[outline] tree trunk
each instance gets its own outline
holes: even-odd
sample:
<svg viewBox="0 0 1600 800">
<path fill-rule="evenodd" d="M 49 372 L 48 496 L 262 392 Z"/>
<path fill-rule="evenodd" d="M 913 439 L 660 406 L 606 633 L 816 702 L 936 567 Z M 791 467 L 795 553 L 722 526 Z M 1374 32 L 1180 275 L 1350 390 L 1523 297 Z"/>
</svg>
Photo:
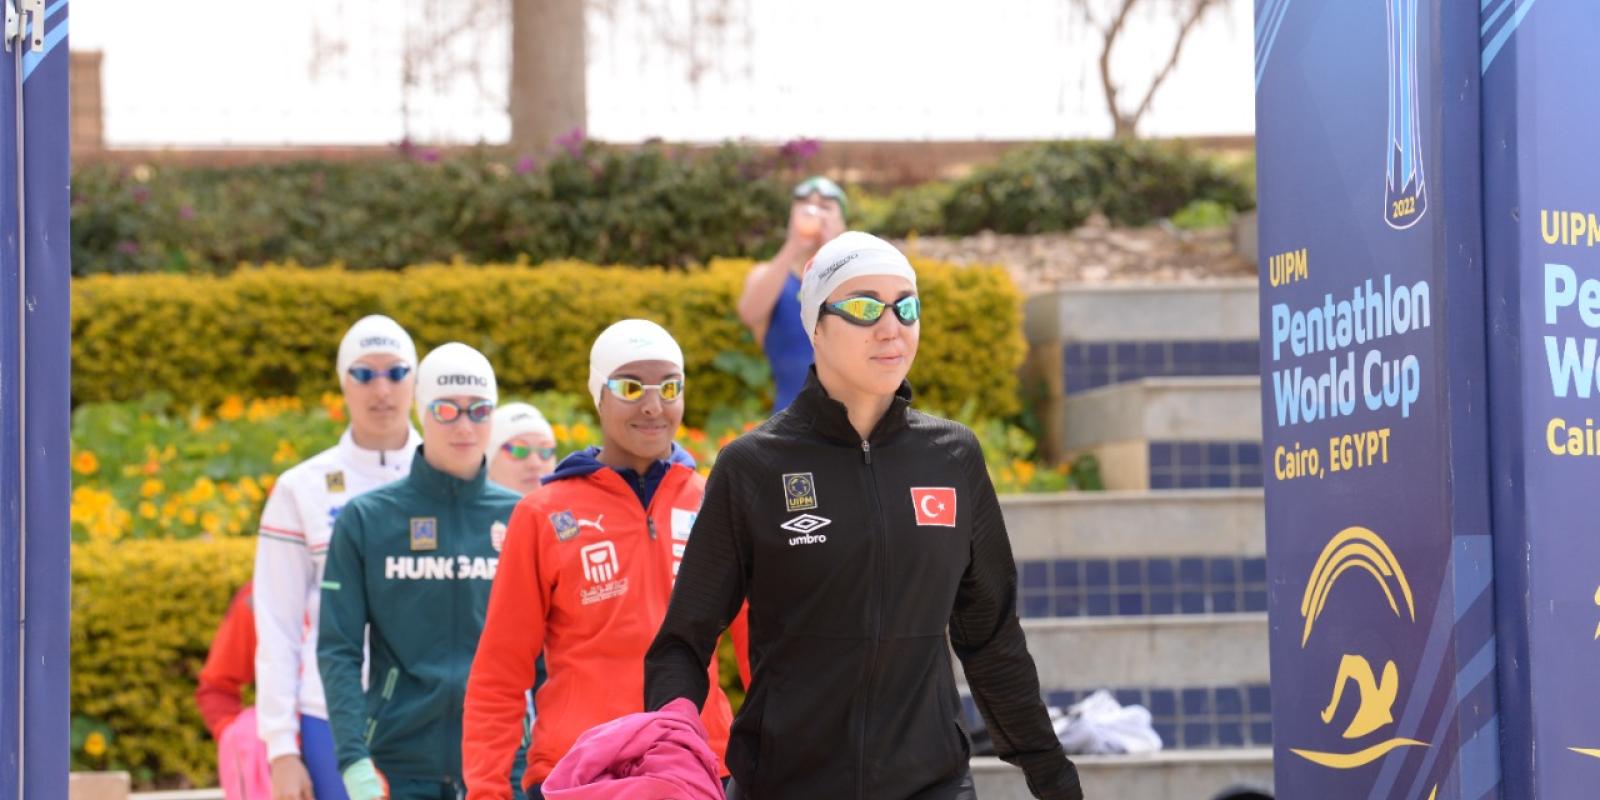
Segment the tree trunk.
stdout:
<svg viewBox="0 0 1600 800">
<path fill-rule="evenodd" d="M 586 125 L 586 58 L 584 0 L 511 0 L 512 16 L 511 74 L 509 90 L 512 146 L 518 151 L 531 154 L 547 150 L 556 138 Z"/>
</svg>

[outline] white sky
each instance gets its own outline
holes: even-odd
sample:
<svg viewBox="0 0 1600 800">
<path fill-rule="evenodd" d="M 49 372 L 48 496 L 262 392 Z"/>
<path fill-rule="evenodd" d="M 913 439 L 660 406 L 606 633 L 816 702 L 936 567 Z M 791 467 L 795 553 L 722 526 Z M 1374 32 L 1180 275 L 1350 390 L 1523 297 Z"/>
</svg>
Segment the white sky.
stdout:
<svg viewBox="0 0 1600 800">
<path fill-rule="evenodd" d="M 994 0 L 981 4 L 899 0 L 811 0 L 805 3 L 737 0 L 750 24 L 735 31 L 718 70 L 691 87 L 684 68 L 631 16 L 591 23 L 588 93 L 590 135 L 612 141 L 756 139 L 1028 139 L 1108 135 L 1110 128 L 1095 69 L 1099 41 L 1065 0 Z M 454 51 L 478 67 L 478 78 L 462 67 L 431 69 L 410 94 L 402 92 L 401 53 L 441 0 L 282 0 L 271 3 L 206 0 L 163 0 L 155 5 L 124 0 L 72 0 L 70 39 L 73 48 L 102 50 L 106 139 L 110 145 L 378 144 L 411 138 L 431 142 L 504 142 L 510 130 L 504 109 L 507 32 L 500 12 L 457 41 Z M 1251 0 L 1229 0 L 1190 38 L 1177 71 L 1166 84 L 1140 129 L 1146 135 L 1250 134 L 1254 130 Z M 1124 103 L 1135 103 L 1174 31 L 1170 0 L 1148 1 L 1115 54 L 1120 77 L 1133 84 Z M 652 0 L 682 9 L 692 0 Z"/>
</svg>

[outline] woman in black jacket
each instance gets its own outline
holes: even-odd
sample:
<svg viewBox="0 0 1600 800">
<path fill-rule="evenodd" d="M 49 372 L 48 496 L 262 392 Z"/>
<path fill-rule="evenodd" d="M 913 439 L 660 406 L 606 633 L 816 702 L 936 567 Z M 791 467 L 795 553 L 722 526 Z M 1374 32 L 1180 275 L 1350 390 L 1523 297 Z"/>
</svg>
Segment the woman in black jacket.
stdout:
<svg viewBox="0 0 1600 800">
<path fill-rule="evenodd" d="M 920 310 L 913 267 L 891 244 L 863 233 L 849 232 L 823 246 L 804 275 L 800 296 L 802 321 L 812 336 L 817 357 L 807 384 L 792 406 L 725 448 L 714 465 L 665 621 L 646 658 L 646 707 L 654 711 L 679 696 L 701 701 L 707 694 L 707 665 L 718 637 L 748 598 L 752 684 L 731 736 L 727 758 L 735 783 L 728 796 L 752 800 L 962 800 L 975 797 L 950 654 L 957 654 L 1001 758 L 1022 768 L 1036 798 L 1081 799 L 1077 772 L 1056 741 L 1017 615 L 1015 567 L 1001 513 L 977 439 L 965 426 L 910 410 L 911 390 L 905 379 L 917 352 Z"/>
</svg>

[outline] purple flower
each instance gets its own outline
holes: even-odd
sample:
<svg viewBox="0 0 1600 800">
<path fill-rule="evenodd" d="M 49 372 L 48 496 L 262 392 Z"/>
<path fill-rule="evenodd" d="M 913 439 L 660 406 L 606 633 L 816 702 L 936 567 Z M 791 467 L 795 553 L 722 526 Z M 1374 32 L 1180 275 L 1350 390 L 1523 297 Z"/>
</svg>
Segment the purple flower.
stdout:
<svg viewBox="0 0 1600 800">
<path fill-rule="evenodd" d="M 555 143 L 568 153 L 574 159 L 580 158 L 583 152 L 586 136 L 585 129 L 581 126 L 576 126 L 572 130 L 556 139 Z"/>
<path fill-rule="evenodd" d="M 416 150 L 415 145 L 407 135 L 401 139 L 397 146 L 398 151 L 402 157 L 410 158 Z"/>
<path fill-rule="evenodd" d="M 418 158 L 425 163 L 435 163 L 439 161 L 441 157 L 441 152 L 436 148 L 428 148 L 421 151 Z"/>
<path fill-rule="evenodd" d="M 117 244 L 117 253 L 130 256 L 137 255 L 139 251 L 139 247 L 136 242 L 129 240 L 123 240 Z"/>
<path fill-rule="evenodd" d="M 515 170 L 518 175 L 525 175 L 533 172 L 538 169 L 538 162 L 530 156 L 523 156 L 518 161 L 516 165 Z"/>
<path fill-rule="evenodd" d="M 132 198 L 137 203 L 143 204 L 150 197 L 150 190 L 143 185 L 134 187 L 131 191 Z"/>
<path fill-rule="evenodd" d="M 179 210 L 178 215 L 181 220 L 188 221 L 194 219 L 195 215 L 195 212 L 192 206 L 185 204 Z"/>
<path fill-rule="evenodd" d="M 821 145 L 817 139 L 800 138 L 784 143 L 779 150 L 779 158 L 792 166 L 800 166 L 806 163 L 820 151 Z"/>
</svg>

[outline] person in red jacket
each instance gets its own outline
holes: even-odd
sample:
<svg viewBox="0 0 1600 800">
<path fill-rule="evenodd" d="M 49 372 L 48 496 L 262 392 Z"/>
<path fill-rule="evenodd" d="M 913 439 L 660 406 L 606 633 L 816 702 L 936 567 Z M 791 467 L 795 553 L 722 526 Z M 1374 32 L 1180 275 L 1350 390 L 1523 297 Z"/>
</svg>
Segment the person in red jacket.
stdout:
<svg viewBox="0 0 1600 800">
<path fill-rule="evenodd" d="M 691 456 L 673 442 L 683 416 L 684 369 L 681 348 L 662 327 L 644 320 L 624 320 L 603 331 L 591 350 L 589 387 L 600 417 L 604 445 L 569 455 L 539 488 L 519 502 L 509 521 L 485 624 L 468 681 L 463 724 L 463 771 L 469 798 L 510 798 L 508 778 L 522 734 L 524 692 L 534 684 L 535 660 L 543 652 L 549 677 L 535 695 L 536 715 L 524 784 L 532 800 L 555 764 L 588 728 L 643 710 L 643 657 L 666 612 L 681 559 L 705 486 Z M 726 748 L 731 712 L 712 660 L 702 719 L 719 762 Z M 743 653 L 741 619 L 733 628 L 736 646 Z"/>
<path fill-rule="evenodd" d="M 256 641 L 251 582 L 247 582 L 235 595 L 218 629 L 199 677 L 195 697 L 196 704 L 207 727 L 218 744 L 219 781 L 227 800 L 267 800 L 270 796 L 270 773 L 266 745 L 258 736 L 254 709 L 243 707 L 242 692 L 244 686 L 254 683 Z"/>
</svg>

